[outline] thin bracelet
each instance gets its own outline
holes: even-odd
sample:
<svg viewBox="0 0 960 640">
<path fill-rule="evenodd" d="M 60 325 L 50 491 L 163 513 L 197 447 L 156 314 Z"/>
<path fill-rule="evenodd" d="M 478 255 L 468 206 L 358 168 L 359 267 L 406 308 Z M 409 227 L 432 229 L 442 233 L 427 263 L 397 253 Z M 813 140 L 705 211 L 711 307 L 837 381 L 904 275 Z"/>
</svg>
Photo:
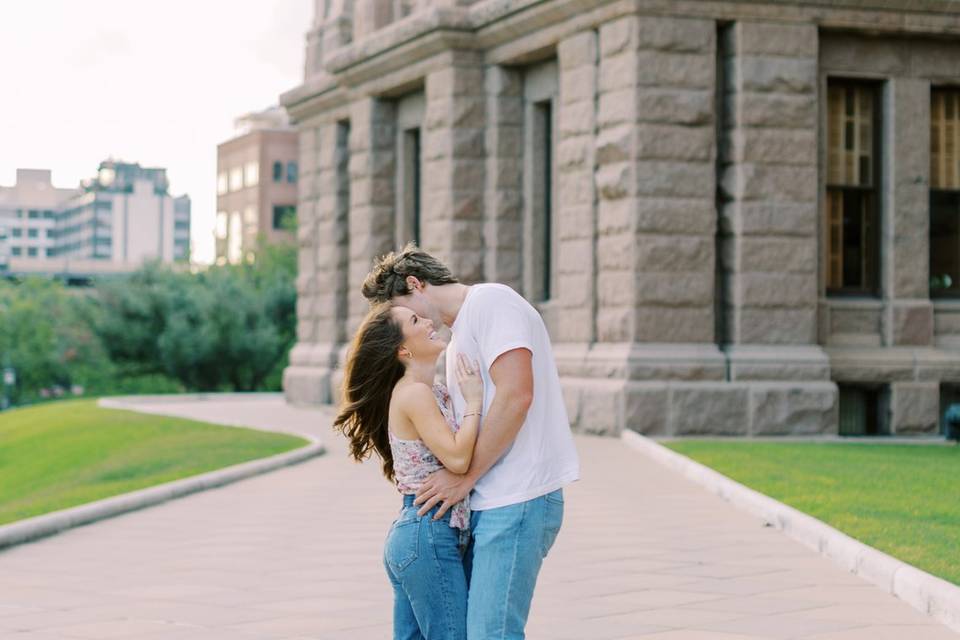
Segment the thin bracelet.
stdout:
<svg viewBox="0 0 960 640">
<path fill-rule="evenodd" d="M 474 415 L 481 416 L 483 414 L 479 411 L 474 411 L 476 412 L 471 412 L 463 414 L 463 418 L 466 418 Z"/>
</svg>

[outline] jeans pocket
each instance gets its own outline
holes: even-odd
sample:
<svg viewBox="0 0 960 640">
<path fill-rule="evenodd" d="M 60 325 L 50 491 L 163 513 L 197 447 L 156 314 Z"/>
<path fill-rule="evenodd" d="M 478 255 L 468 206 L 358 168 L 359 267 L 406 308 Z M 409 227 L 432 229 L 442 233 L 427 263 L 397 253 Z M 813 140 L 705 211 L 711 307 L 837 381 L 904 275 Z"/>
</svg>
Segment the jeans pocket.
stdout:
<svg viewBox="0 0 960 640">
<path fill-rule="evenodd" d="M 556 539 L 562 524 L 564 509 L 563 494 L 559 490 L 545 496 L 544 505 L 544 522 L 542 543 L 541 545 L 542 557 L 546 558 Z"/>
<path fill-rule="evenodd" d="M 396 573 L 400 573 L 419 557 L 419 534 L 421 519 L 401 519 L 393 524 L 387 539 L 385 558 L 391 569 Z"/>
</svg>

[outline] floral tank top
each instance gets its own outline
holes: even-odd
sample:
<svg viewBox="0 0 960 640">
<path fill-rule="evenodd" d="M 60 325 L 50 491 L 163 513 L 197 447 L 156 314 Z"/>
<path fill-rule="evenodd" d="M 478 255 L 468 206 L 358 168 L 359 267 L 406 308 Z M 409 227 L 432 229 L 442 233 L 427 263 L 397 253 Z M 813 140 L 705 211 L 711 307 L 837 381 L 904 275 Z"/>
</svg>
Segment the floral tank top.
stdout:
<svg viewBox="0 0 960 640">
<path fill-rule="evenodd" d="M 414 495 L 429 475 L 444 467 L 421 439 L 411 440 L 398 439 L 388 428 L 391 451 L 393 456 L 395 480 L 400 494 Z M 440 384 L 434 384 L 433 390 L 441 412 L 451 430 L 456 433 L 459 429 L 454 413 L 451 400 L 446 387 Z M 469 529 L 470 516 L 469 507 L 469 495 L 450 509 L 450 526 L 464 531 Z"/>
</svg>

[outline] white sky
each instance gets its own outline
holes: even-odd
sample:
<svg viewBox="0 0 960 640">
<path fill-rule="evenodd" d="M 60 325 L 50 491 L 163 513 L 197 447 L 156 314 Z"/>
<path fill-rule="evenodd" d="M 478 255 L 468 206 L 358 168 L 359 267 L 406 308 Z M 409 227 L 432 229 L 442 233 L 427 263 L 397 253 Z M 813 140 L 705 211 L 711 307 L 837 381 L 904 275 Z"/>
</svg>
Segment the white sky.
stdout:
<svg viewBox="0 0 960 640">
<path fill-rule="evenodd" d="M 100 161 L 110 157 L 168 169 L 172 195 L 188 194 L 192 201 L 192 250 L 195 261 L 210 262 L 214 256 L 213 232 L 216 201 L 216 145 L 234 136 L 233 118 L 278 102 L 278 95 L 302 82 L 305 34 L 313 18 L 313 0 L 0 0 L 0 186 L 14 185 L 16 168 L 52 169 L 53 184 L 59 187 L 75 187 L 82 178 L 93 176 Z"/>
</svg>

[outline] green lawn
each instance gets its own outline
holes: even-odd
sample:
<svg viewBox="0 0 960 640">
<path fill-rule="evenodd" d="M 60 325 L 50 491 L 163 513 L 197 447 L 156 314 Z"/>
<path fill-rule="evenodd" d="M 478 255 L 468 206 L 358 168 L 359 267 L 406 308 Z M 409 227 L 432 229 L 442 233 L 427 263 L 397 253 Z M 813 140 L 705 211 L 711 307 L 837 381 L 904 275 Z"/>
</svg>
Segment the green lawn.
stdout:
<svg viewBox="0 0 960 640">
<path fill-rule="evenodd" d="M 853 443 L 772 443 L 683 440 L 663 443 L 668 447 L 722 473 L 731 478 L 825 522 L 858 540 L 943 579 L 960 585 L 960 447 Z"/>
<path fill-rule="evenodd" d="M 301 447 L 307 442 L 295 436 L 222 426 L 176 418 L 99 408 L 93 400 L 57 402 L 0 413 L 0 524 L 66 508 Z"/>
</svg>

